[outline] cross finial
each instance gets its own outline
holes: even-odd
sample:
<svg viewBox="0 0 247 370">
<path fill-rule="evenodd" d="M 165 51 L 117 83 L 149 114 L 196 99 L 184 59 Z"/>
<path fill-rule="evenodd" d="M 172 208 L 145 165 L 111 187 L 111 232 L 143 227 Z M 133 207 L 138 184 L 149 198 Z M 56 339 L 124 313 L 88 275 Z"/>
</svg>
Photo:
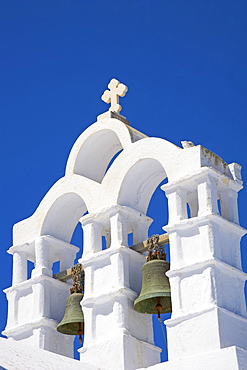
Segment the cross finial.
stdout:
<svg viewBox="0 0 247 370">
<path fill-rule="evenodd" d="M 119 103 L 119 96 L 124 97 L 127 91 L 128 91 L 128 87 L 121 83 L 117 80 L 116 79 L 112 79 L 108 85 L 109 90 L 105 90 L 102 96 L 101 97 L 102 100 L 107 103 L 111 103 L 109 110 L 109 111 L 116 112 L 120 112 L 122 108 L 120 104 Z"/>
</svg>

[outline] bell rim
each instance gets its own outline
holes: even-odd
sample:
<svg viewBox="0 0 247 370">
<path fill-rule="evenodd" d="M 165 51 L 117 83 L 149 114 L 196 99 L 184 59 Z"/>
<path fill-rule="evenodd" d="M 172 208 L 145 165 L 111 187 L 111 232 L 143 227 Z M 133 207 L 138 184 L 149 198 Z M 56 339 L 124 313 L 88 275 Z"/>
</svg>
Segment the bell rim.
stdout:
<svg viewBox="0 0 247 370">
<path fill-rule="evenodd" d="M 64 327 L 69 324 L 80 324 L 82 325 L 82 329 L 81 329 L 83 333 L 82 335 L 84 335 L 84 321 L 67 321 L 69 322 L 65 322 L 58 324 L 57 328 L 56 328 L 58 332 L 63 333 L 61 334 L 72 335 L 78 335 L 78 333 L 79 327 L 77 331 L 72 333 L 65 330 L 64 332 Z"/>
<path fill-rule="evenodd" d="M 156 292 L 154 293 L 143 295 L 142 296 L 137 298 L 134 302 L 134 306 L 140 302 L 144 301 L 145 300 L 151 299 L 159 297 L 164 298 L 171 298 L 171 294 L 170 292 L 164 293 L 166 292 Z"/>
<path fill-rule="evenodd" d="M 153 300 L 154 299 L 160 297 L 162 300 L 162 298 L 167 299 L 171 302 L 171 293 L 169 292 L 166 293 L 162 292 L 156 292 L 152 294 L 148 294 L 137 298 L 134 303 L 134 308 L 137 312 L 142 313 L 153 314 L 157 314 L 157 310 L 155 309 L 155 305 L 151 308 L 149 308 L 144 311 L 140 311 L 139 308 L 139 307 L 143 301 Z M 162 315 L 164 313 L 168 313 L 172 312 L 172 306 L 171 303 L 169 308 L 163 308 L 161 311 Z"/>
</svg>

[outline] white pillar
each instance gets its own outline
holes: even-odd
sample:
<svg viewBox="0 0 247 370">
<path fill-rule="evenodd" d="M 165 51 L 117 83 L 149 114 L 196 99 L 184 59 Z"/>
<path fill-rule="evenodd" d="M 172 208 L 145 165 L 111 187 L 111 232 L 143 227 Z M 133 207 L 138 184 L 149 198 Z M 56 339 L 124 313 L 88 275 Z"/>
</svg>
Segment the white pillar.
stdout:
<svg viewBox="0 0 247 370">
<path fill-rule="evenodd" d="M 175 187 L 175 186 L 169 189 L 166 185 L 165 185 L 160 188 L 165 191 L 168 199 L 169 217 L 169 223 L 175 223 L 188 218 L 187 211 L 187 190 L 182 188 L 178 186 Z"/>
<path fill-rule="evenodd" d="M 49 248 L 50 246 L 48 240 L 44 237 L 41 236 L 35 240 L 35 267 L 32 273 L 32 277 L 43 275 L 52 276 L 51 264 L 49 260 Z"/>
<path fill-rule="evenodd" d="M 95 220 L 88 215 L 83 218 L 80 219 L 83 229 L 83 254 L 98 252 L 102 250 L 102 245 L 103 225 Z"/>
<path fill-rule="evenodd" d="M 226 189 L 221 189 L 220 195 L 221 201 L 221 209 L 222 217 L 223 217 L 234 223 L 239 224 L 238 207 L 237 201 L 238 197 L 238 193 L 236 190 L 229 188 L 224 188 Z"/>
<path fill-rule="evenodd" d="M 122 245 L 127 246 L 128 246 L 128 228 L 126 216 L 123 212 L 119 211 L 121 212 L 117 212 L 110 217 L 111 240 L 111 247 L 114 246 L 114 247 Z"/>
<path fill-rule="evenodd" d="M 217 189 L 216 182 L 217 180 L 209 175 L 205 175 L 197 180 L 198 186 L 198 206 L 199 204 L 198 216 L 199 216 L 211 213 L 215 213 L 215 214 L 219 213 L 217 202 Z"/>
<path fill-rule="evenodd" d="M 17 250 L 13 253 L 13 270 L 12 285 L 14 285 L 24 281 L 27 280 L 27 259 L 25 251 Z"/>
</svg>

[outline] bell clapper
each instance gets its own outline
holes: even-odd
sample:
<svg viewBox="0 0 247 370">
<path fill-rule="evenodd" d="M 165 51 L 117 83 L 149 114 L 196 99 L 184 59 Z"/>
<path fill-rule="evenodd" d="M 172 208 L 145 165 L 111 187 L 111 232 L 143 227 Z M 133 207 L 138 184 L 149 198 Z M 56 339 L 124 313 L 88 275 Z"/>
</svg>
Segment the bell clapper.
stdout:
<svg viewBox="0 0 247 370">
<path fill-rule="evenodd" d="M 164 325 L 162 319 L 160 318 L 158 318 L 158 320 L 160 323 L 162 333 L 165 345 L 166 345 L 166 348 L 168 348 L 167 343 L 167 341 L 163 325 Z"/>
<path fill-rule="evenodd" d="M 156 298 L 157 303 L 155 307 L 155 309 L 157 310 L 158 316 L 159 321 L 160 319 L 160 314 L 163 308 L 163 307 L 160 302 L 161 298 L 159 297 Z"/>
<path fill-rule="evenodd" d="M 161 328 L 164 340 L 166 347 L 167 349 L 167 342 L 163 326 L 163 324 L 160 314 L 162 310 L 163 306 L 161 305 L 160 300 L 162 298 L 158 297 L 156 299 L 157 301 L 157 305 L 156 303 L 155 309 L 157 310 L 158 314 L 158 320 L 160 323 Z"/>
<path fill-rule="evenodd" d="M 80 343 L 82 344 L 82 338 L 83 332 L 81 322 L 79 322 L 79 328 L 78 332 L 79 338 Z"/>
</svg>

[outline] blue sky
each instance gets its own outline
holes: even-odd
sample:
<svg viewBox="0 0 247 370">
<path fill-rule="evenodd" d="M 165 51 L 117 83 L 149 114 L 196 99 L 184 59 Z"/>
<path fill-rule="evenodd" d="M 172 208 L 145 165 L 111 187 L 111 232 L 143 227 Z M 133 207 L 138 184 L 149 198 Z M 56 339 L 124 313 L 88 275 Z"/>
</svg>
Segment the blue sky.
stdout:
<svg viewBox="0 0 247 370">
<path fill-rule="evenodd" d="M 127 117 L 132 126 L 150 136 L 162 137 L 180 146 L 180 140 L 190 140 L 197 144 L 201 144 L 222 157 L 227 163 L 236 162 L 242 165 L 243 181 L 247 178 L 246 136 L 247 108 L 247 2 L 224 0 L 113 0 L 0 0 L 0 97 L 1 147 L 0 213 L 1 219 L 0 246 L 1 270 L 1 290 L 11 285 L 12 259 L 5 251 L 12 245 L 12 224 L 31 216 L 47 191 L 64 173 L 66 161 L 72 145 L 81 132 L 96 120 L 96 116 L 107 110 L 108 106 L 99 99 L 111 78 L 115 77 L 130 87 L 126 97 L 121 100 L 123 108 L 122 114 Z M 149 216 L 156 218 L 149 234 L 162 233 L 161 226 L 166 225 L 166 203 L 161 191 L 157 190 L 149 210 Z M 243 189 L 239 195 L 240 224 L 247 228 L 247 190 Z M 7 305 L 4 293 L 0 293 L 0 330 L 5 328 Z M 247 272 L 246 237 L 242 240 L 243 266 Z M 80 246 L 80 231 L 76 230 L 74 241 Z M 161 333 L 157 332 L 156 343 L 162 343 Z"/>
</svg>

